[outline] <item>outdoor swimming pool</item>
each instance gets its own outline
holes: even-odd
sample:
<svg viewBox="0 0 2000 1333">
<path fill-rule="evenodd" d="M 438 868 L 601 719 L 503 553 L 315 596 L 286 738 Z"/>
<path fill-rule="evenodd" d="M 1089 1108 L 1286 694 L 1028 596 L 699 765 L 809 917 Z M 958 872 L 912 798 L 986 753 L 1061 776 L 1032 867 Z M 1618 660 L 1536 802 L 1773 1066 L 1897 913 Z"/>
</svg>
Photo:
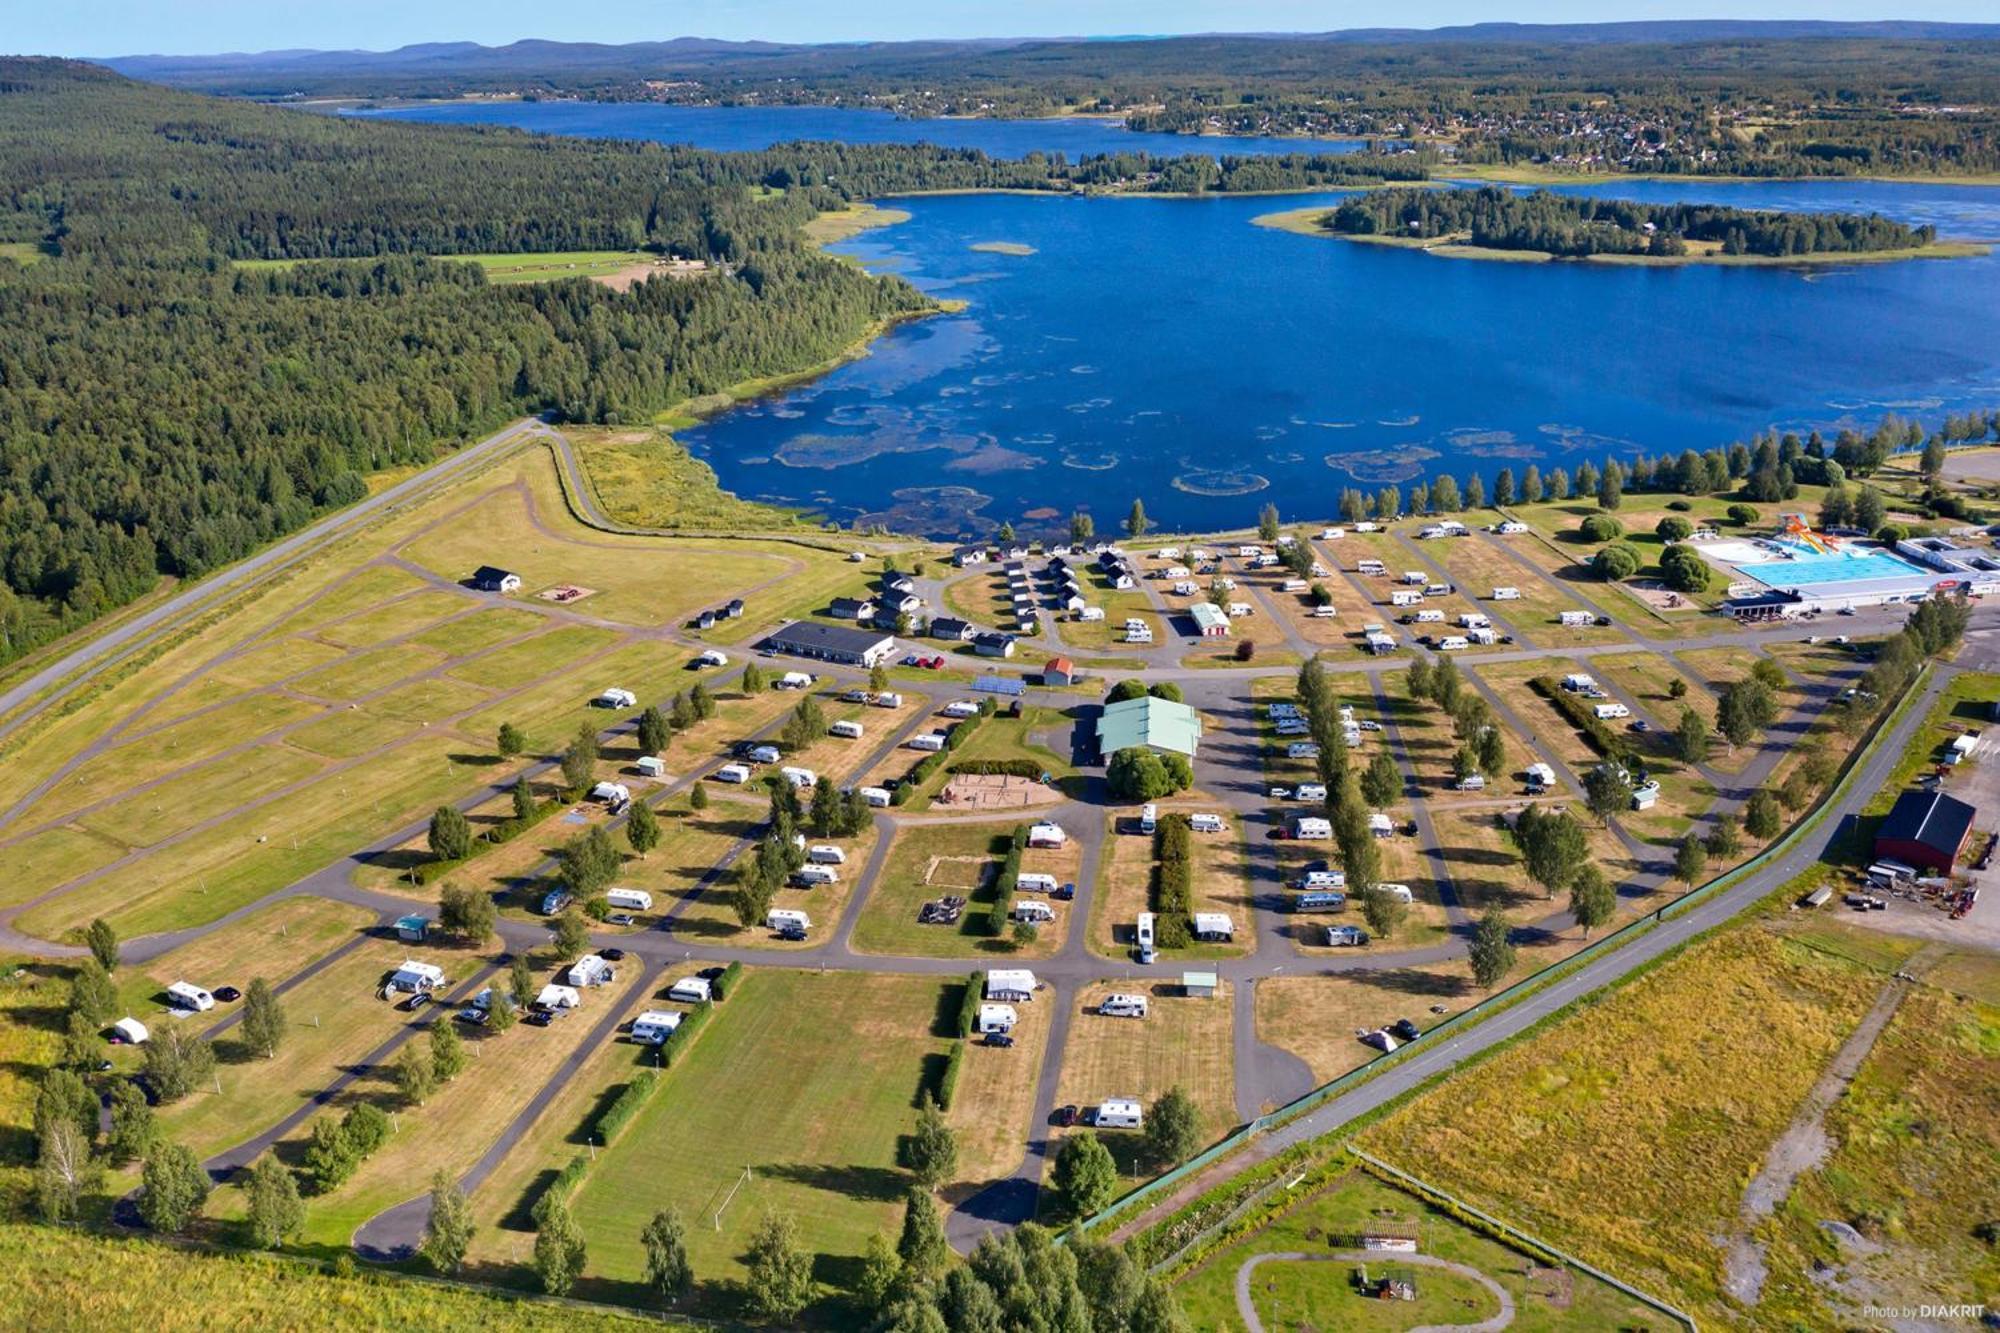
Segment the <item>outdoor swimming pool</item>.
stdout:
<svg viewBox="0 0 2000 1333">
<path fill-rule="evenodd" d="M 1789 560 L 1774 560 L 1741 564 L 1745 572 L 1774 587 L 1801 587 L 1825 584 L 1924 576 L 1930 572 L 1892 554 L 1877 551 L 1856 555 L 1804 556 Z"/>
</svg>

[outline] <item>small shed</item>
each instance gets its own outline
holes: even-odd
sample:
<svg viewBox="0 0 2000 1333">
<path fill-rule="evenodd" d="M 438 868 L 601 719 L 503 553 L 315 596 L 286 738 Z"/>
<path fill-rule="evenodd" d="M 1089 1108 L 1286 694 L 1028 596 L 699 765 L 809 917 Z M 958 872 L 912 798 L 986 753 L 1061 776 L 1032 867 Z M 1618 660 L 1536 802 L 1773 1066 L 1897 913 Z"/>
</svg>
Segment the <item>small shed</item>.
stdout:
<svg viewBox="0 0 2000 1333">
<path fill-rule="evenodd" d="M 399 918 L 394 925 L 398 938 L 403 941 L 421 943 L 425 941 L 430 923 L 429 919 L 420 914 L 411 914 Z"/>
<path fill-rule="evenodd" d="M 507 594 L 518 591 L 522 585 L 521 577 L 517 574 L 497 567 L 482 565 L 472 575 L 472 584 L 475 590 Z"/>
<path fill-rule="evenodd" d="M 1183 993 L 1186 997 L 1210 999 L 1216 997 L 1218 986 L 1218 974 L 1212 971 L 1187 971 L 1182 974 L 1181 984 Z"/>
<path fill-rule="evenodd" d="M 1045 663 L 1042 669 L 1042 681 L 1045 686 L 1066 686 L 1074 683 L 1077 673 L 1073 661 L 1067 657 L 1057 656 Z"/>
</svg>

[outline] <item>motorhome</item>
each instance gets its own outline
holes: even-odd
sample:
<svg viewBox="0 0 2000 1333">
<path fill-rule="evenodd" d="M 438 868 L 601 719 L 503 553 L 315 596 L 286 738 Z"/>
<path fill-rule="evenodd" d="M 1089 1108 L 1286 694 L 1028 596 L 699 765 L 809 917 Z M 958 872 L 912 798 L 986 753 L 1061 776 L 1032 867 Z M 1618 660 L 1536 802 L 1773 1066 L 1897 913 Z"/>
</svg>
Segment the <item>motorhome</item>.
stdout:
<svg viewBox="0 0 2000 1333">
<path fill-rule="evenodd" d="M 1143 964 L 1149 964 L 1154 961 L 1156 945 L 1155 932 L 1155 914 L 1147 911 L 1137 914 L 1135 926 L 1135 939 L 1139 961 Z"/>
<path fill-rule="evenodd" d="M 968 718 L 978 715 L 980 711 L 980 706 L 968 700 L 957 700 L 946 704 L 941 711 L 946 716 L 954 718 Z"/>
<path fill-rule="evenodd" d="M 1492 589 L 1490 600 L 1499 601 L 1521 600 L 1520 590 L 1513 586 L 1498 586 Z"/>
<path fill-rule="evenodd" d="M 1560 612 L 1558 618 L 1560 625 L 1571 628 L 1588 627 L 1594 624 L 1596 619 L 1594 613 L 1587 611 L 1571 610 Z"/>
<path fill-rule="evenodd" d="M 1553 768 L 1545 763 L 1534 763 L 1527 768 L 1525 774 L 1527 787 L 1531 793 L 1539 793 L 1553 788 L 1557 782 Z"/>
<path fill-rule="evenodd" d="M 1153 804 L 1145 804 L 1141 809 L 1138 821 L 1139 831 L 1143 834 L 1149 835 L 1155 833 L 1157 829 L 1157 806 Z"/>
<path fill-rule="evenodd" d="M 1347 902 L 1347 894 L 1339 891 L 1315 890 L 1302 893 L 1292 903 L 1293 910 L 1302 913 L 1340 911 L 1345 909 Z"/>
<path fill-rule="evenodd" d="M 1203 813 L 1190 814 L 1189 819 L 1190 831 L 1197 833 L 1221 833 L 1226 831 L 1226 824 L 1222 817 L 1212 813 Z"/>
<path fill-rule="evenodd" d="M 1097 1107 L 1092 1118 L 1093 1127 L 1101 1128 L 1141 1129 L 1143 1125 L 1143 1112 L 1139 1102 L 1129 1099 L 1108 1099 Z"/>
<path fill-rule="evenodd" d="M 1358 562 L 1357 570 L 1361 575 L 1376 576 L 1386 576 L 1386 567 L 1383 562 L 1377 559 L 1364 559 Z"/>
<path fill-rule="evenodd" d="M 789 689 L 810 689 L 816 680 L 811 674 L 798 671 L 788 671 L 783 674 L 777 683 L 778 688 Z"/>
<path fill-rule="evenodd" d="M 776 746 L 760 744 L 751 746 L 744 754 L 751 763 L 766 764 L 778 763 L 782 757 L 782 753 Z"/>
<path fill-rule="evenodd" d="M 1414 616 L 1414 623 L 1443 623 L 1446 619 L 1445 611 L 1439 609 L 1419 609 Z"/>
<path fill-rule="evenodd" d="M 1031 924 L 1048 924 L 1055 920 L 1055 910 L 1047 903 L 1039 900 L 1030 899 L 1017 901 L 1012 905 L 1011 914 L 1014 920 Z"/>
<path fill-rule="evenodd" d="M 1470 645 L 1470 641 L 1467 637 L 1460 635 L 1451 635 L 1440 638 L 1436 646 L 1439 651 L 1449 652 L 1466 650 Z"/>
<path fill-rule="evenodd" d="M 206 989 L 184 981 L 174 981 L 166 989 L 172 1007 L 198 1012 L 212 1009 L 216 1003 L 212 994 Z"/>
<path fill-rule="evenodd" d="M 810 917 L 806 912 L 799 910 L 774 908 L 767 912 L 766 927 L 774 932 L 781 933 L 793 932 L 803 934 L 811 929 Z"/>
<path fill-rule="evenodd" d="M 1630 709 L 1622 703 L 1611 702 L 1597 704 L 1594 709 L 1595 716 L 1600 720 L 1613 720 L 1626 718 L 1630 716 Z"/>
<path fill-rule="evenodd" d="M 862 739 L 865 733 L 863 725 L 859 722 L 848 720 L 840 720 L 830 724 L 828 730 L 830 735 L 845 739 Z"/>
<path fill-rule="evenodd" d="M 607 688 L 600 693 L 593 702 L 595 706 L 617 710 L 630 708 L 636 705 L 636 695 L 631 691 L 620 688 Z"/>
<path fill-rule="evenodd" d="M 1425 596 L 1421 591 L 1407 590 L 1395 590 L 1390 594 L 1390 604 L 1394 607 L 1402 608 L 1418 606 L 1424 602 Z"/>
<path fill-rule="evenodd" d="M 606 894 L 607 905 L 615 909 L 627 911 L 649 911 L 654 903 L 649 891 L 627 888 L 610 888 Z"/>
<path fill-rule="evenodd" d="M 886 691 L 875 695 L 870 702 L 874 706 L 887 709 L 896 709 L 902 706 L 903 700 L 900 693 Z"/>
<path fill-rule="evenodd" d="M 633 1041 L 642 1044 L 663 1045 L 686 1017 L 680 1011 L 662 1011 L 654 1010 L 642 1012 L 633 1020 L 630 1034 Z"/>
<path fill-rule="evenodd" d="M 1143 1019 L 1148 1016 L 1149 1004 L 1146 995 L 1131 993 L 1111 993 L 1100 1002 L 1098 1012 L 1105 1016 Z"/>
</svg>

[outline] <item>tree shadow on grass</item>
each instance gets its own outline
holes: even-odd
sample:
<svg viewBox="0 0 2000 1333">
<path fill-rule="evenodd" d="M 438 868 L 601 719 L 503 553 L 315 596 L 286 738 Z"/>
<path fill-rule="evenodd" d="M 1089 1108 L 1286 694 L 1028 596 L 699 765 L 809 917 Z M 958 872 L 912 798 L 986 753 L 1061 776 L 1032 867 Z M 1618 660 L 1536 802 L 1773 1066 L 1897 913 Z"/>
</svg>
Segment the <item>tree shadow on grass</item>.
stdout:
<svg viewBox="0 0 2000 1333">
<path fill-rule="evenodd" d="M 784 1163 L 757 1165 L 755 1172 L 767 1178 L 776 1179 L 854 1199 L 875 1202 L 897 1202 L 904 1197 L 913 1179 L 908 1173 L 895 1168 L 861 1164 L 839 1165 L 828 1163 Z"/>
</svg>

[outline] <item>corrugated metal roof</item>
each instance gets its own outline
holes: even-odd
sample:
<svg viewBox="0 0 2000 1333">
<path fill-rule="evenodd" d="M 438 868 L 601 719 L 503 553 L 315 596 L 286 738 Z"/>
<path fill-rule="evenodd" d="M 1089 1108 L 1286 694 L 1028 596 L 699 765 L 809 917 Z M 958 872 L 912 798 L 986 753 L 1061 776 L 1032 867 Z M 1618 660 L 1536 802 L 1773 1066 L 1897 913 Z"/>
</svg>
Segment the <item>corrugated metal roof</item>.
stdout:
<svg viewBox="0 0 2000 1333">
<path fill-rule="evenodd" d="M 1101 751 L 1107 758 L 1122 749 L 1144 746 L 1176 752 L 1192 757 L 1196 752 L 1201 732 L 1200 720 L 1194 710 L 1187 705 L 1147 695 L 1108 705 L 1098 723 L 1097 731 Z"/>
</svg>

